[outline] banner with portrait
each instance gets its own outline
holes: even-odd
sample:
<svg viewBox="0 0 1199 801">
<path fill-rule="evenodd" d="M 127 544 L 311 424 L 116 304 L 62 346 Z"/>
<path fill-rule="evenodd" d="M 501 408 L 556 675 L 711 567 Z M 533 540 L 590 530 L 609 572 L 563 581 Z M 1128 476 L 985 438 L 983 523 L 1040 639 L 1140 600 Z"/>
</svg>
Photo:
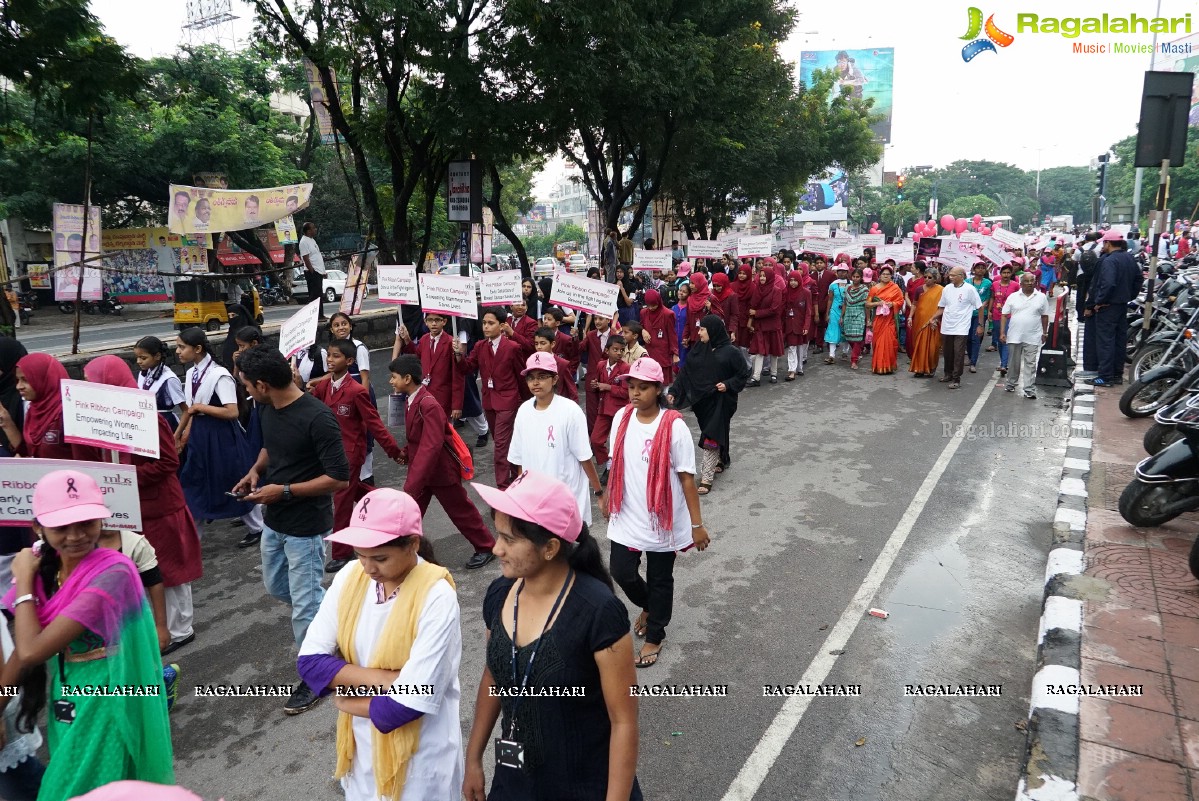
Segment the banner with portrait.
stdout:
<svg viewBox="0 0 1199 801">
<path fill-rule="evenodd" d="M 96 259 L 101 253 L 101 231 L 100 208 L 89 207 L 85 248 L 84 243 L 84 209 L 83 205 L 55 203 L 53 207 L 53 225 L 54 263 L 57 271 L 55 282 L 55 301 L 75 301 L 77 296 L 84 300 L 100 300 L 103 295 L 102 271 L 91 266 L 81 267 L 77 263 L 84 259 Z M 81 272 L 83 284 L 82 295 L 78 295 Z M 73 267 L 65 266 L 71 264 L 78 265 Z"/>
<path fill-rule="evenodd" d="M 168 228 L 175 233 L 208 233 L 250 229 L 279 220 L 307 207 L 311 199 L 312 183 L 246 190 L 227 190 L 172 184 L 169 188 Z"/>
</svg>

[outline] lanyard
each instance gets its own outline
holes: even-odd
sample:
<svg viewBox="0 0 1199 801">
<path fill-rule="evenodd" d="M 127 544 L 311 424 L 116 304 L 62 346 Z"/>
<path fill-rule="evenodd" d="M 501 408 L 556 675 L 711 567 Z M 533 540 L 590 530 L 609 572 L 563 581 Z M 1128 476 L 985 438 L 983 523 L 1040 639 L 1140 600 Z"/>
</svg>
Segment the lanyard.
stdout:
<svg viewBox="0 0 1199 801">
<path fill-rule="evenodd" d="M 162 374 L 166 364 L 161 363 L 155 370 L 146 372 L 142 387 L 143 390 L 150 390 L 155 382 Z"/>
<path fill-rule="evenodd" d="M 526 687 L 530 677 L 533 664 L 546 632 L 554 618 L 569 586 L 574 573 L 573 568 L 570 569 L 558 596 L 543 627 L 541 634 L 535 644 L 529 658 L 519 685 L 522 693 L 517 696 L 513 703 L 509 718 L 511 722 L 508 738 L 514 737 L 516 724 L 516 712 L 523 697 L 523 691 Z M 517 677 L 517 648 L 516 643 L 518 628 L 519 597 L 524 585 L 523 578 L 516 592 L 514 600 L 514 616 L 513 631 L 511 641 L 511 651 L 513 679 Z"/>
<path fill-rule="evenodd" d="M 214 361 L 210 356 L 209 360 L 202 373 L 197 367 L 193 369 L 191 384 L 192 392 L 192 400 L 193 404 L 198 402 L 196 396 L 201 385 L 208 370 L 212 365 Z"/>
</svg>

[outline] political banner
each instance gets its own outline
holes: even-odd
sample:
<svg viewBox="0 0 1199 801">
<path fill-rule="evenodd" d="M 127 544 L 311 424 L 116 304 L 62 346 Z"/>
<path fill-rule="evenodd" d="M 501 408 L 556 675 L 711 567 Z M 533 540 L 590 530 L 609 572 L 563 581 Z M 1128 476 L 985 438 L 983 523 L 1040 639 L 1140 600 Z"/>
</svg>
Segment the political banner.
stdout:
<svg viewBox="0 0 1199 801">
<path fill-rule="evenodd" d="M 82 300 L 100 300 L 103 296 L 103 272 L 94 266 L 81 267 L 76 263 L 83 259 L 94 259 L 100 256 L 102 238 L 100 209 L 94 206 L 89 208 L 86 236 L 88 244 L 84 248 L 84 209 L 83 205 L 55 203 L 53 207 L 53 228 L 55 276 L 55 300 L 74 302 L 78 294 L 81 271 L 83 276 Z M 70 264 L 77 264 L 72 267 L 66 267 Z"/>
<path fill-rule="evenodd" d="M 805 239 L 811 238 L 822 239 L 827 239 L 831 237 L 830 226 L 810 223 L 805 223 L 802 230 L 802 237 Z"/>
<path fill-rule="evenodd" d="M 320 313 L 321 298 L 317 298 L 295 313 L 281 325 L 279 333 L 279 349 L 285 357 L 289 359 L 304 349 L 316 342 L 317 334 L 318 320 Z"/>
<path fill-rule="evenodd" d="M 478 305 L 474 281 L 471 277 L 457 276 L 441 276 L 422 273 L 418 276 L 421 304 L 425 313 L 435 312 L 454 317 L 464 317 L 470 319 L 478 319 Z"/>
<path fill-rule="evenodd" d="M 26 273 L 30 289 L 51 289 L 50 272 L 50 264 L 41 263 L 39 264 L 26 264 Z"/>
<path fill-rule="evenodd" d="M 885 234 L 866 233 L 859 235 L 858 239 L 864 246 L 877 248 L 884 245 L 886 237 Z"/>
<path fill-rule="evenodd" d="M 619 291 L 618 285 L 567 273 L 554 279 L 550 301 L 552 304 L 607 317 L 615 316 L 617 298 Z"/>
<path fill-rule="evenodd" d="M 177 233 L 194 233 L 217 232 L 251 229 L 283 218 L 307 207 L 311 199 L 312 183 L 246 190 L 227 190 L 171 184 L 169 188 L 169 201 L 168 228 Z"/>
<path fill-rule="evenodd" d="M 309 87 L 310 101 L 317 123 L 322 144 L 332 144 L 337 141 L 337 137 L 328 108 L 328 100 L 319 70 L 314 63 L 305 57 L 302 62 L 307 82 Z M 336 75 L 330 67 L 330 74 L 336 85 Z"/>
<path fill-rule="evenodd" d="M 185 246 L 180 249 L 180 273 L 185 274 L 209 273 L 208 250 L 201 246 Z"/>
<path fill-rule="evenodd" d="M 67 443 L 88 445 L 151 458 L 160 458 L 158 414 L 154 392 L 133 388 L 119 387 L 79 380 L 62 380 L 60 384 L 63 414 L 63 438 Z"/>
<path fill-rule="evenodd" d="M 809 238 L 804 240 L 804 251 L 813 254 L 823 256 L 829 259 L 834 258 L 839 251 L 839 246 L 837 242 L 831 239 Z"/>
<path fill-rule="evenodd" d="M 741 236 L 737 242 L 737 257 L 755 257 L 768 256 L 773 253 L 774 239 L 773 234 L 751 236 Z"/>
<path fill-rule="evenodd" d="M 522 289 L 522 279 L 520 270 L 510 270 L 483 273 L 480 277 L 480 304 L 486 306 L 506 305 L 523 302 Z"/>
<path fill-rule="evenodd" d="M 896 265 L 909 264 L 914 263 L 914 255 L 911 243 L 906 244 L 901 244 L 883 245 L 876 248 L 875 260 L 880 264 L 888 260 L 894 260 Z"/>
<path fill-rule="evenodd" d="M 420 304 L 416 267 L 412 265 L 379 265 L 377 269 L 378 275 L 378 292 L 380 302 L 393 304 L 414 305 Z"/>
<path fill-rule="evenodd" d="M 884 143 L 890 142 L 893 107 L 894 47 L 843 50 L 802 51 L 800 55 L 800 81 L 808 88 L 814 86 L 816 70 L 831 70 L 837 82 L 837 94 L 847 88 L 853 97 L 873 100 L 871 115 L 880 115 L 879 120 L 871 125 L 876 139 Z"/>
<path fill-rule="evenodd" d="M 724 246 L 720 241 L 712 240 L 691 240 L 686 243 L 686 252 L 689 259 L 704 258 L 711 258 L 718 259 L 722 257 L 724 252 Z"/>
<path fill-rule="evenodd" d="M 1005 246 L 1018 250 L 1022 250 L 1025 242 L 1023 235 L 1016 233 L 1005 228 L 994 228 L 991 235 L 993 239 Z"/>
<path fill-rule="evenodd" d="M 634 260 L 632 266 L 633 271 L 648 271 L 659 272 L 669 270 L 673 263 L 670 250 L 647 250 L 639 249 L 634 251 Z"/>
<path fill-rule="evenodd" d="M 274 223 L 277 238 L 281 245 L 294 244 L 298 244 L 299 240 L 296 227 L 293 216 L 289 214 Z"/>
<path fill-rule="evenodd" d="M 351 254 L 349 261 L 346 281 L 343 288 L 339 306 L 339 311 L 351 316 L 361 313 L 363 302 L 368 291 L 368 271 L 363 269 L 362 258 L 362 253 Z"/>
<path fill-rule="evenodd" d="M 33 496 L 36 486 L 45 475 L 59 470 L 74 470 L 92 477 L 100 487 L 105 505 L 113 515 L 103 523 L 106 529 L 141 531 L 142 525 L 136 466 L 101 462 L 27 458 L 15 459 L 0 459 L 0 527 L 28 527 L 33 519 Z"/>
</svg>

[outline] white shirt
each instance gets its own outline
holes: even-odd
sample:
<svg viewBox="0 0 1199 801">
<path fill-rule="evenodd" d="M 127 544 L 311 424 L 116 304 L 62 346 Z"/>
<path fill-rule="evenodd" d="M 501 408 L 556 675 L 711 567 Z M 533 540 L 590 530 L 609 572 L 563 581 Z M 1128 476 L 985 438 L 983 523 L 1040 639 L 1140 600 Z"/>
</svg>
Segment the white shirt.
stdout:
<svg viewBox="0 0 1199 801">
<path fill-rule="evenodd" d="M 184 400 L 189 406 L 196 403 L 209 404 L 215 388 L 216 402 L 211 404 L 221 406 L 237 403 L 236 383 L 229 371 L 214 362 L 211 356 L 206 356 L 199 363 L 188 369 L 184 382 Z M 202 376 L 197 391 L 193 393 L 193 381 L 198 376 Z"/>
<path fill-rule="evenodd" d="M 1005 302 L 1002 311 L 1004 316 L 1010 315 L 1006 330 L 1006 341 L 1010 344 L 1019 343 L 1029 345 L 1041 345 L 1043 331 L 1041 317 L 1049 314 L 1048 297 L 1043 293 L 1035 289 L 1030 297 L 1021 290 L 1009 296 Z"/>
<path fill-rule="evenodd" d="M 651 521 L 647 498 L 650 446 L 658 430 L 662 417 L 661 410 L 654 421 L 646 426 L 637 419 L 635 411 L 626 433 L 624 456 L 623 499 L 620 511 L 609 518 L 607 536 L 611 541 L 644 551 L 660 552 L 681 550 L 692 544 L 691 523 L 678 472 L 695 473 L 695 448 L 690 430 L 682 419 L 676 420 L 671 429 L 670 468 L 670 481 L 673 510 L 673 532 L 659 531 Z M 618 411 L 613 418 L 609 444 L 610 451 L 614 450 L 617 433 L 629 406 Z"/>
<path fill-rule="evenodd" d="M 942 317 L 940 330 L 943 335 L 968 335 L 973 312 L 983 305 L 976 289 L 967 280 L 960 288 L 951 284 L 944 286 L 938 306 L 944 309 Z"/>
<path fill-rule="evenodd" d="M 299 244 L 299 253 L 302 259 L 307 256 L 313 270 L 322 275 L 326 275 L 326 270 L 323 258 L 318 245 L 313 238 L 305 235 L 301 237 Z"/>
<path fill-rule="evenodd" d="M 578 404 L 555 394 L 546 410 L 537 410 L 535 397 L 525 401 L 517 410 L 508 453 L 508 461 L 521 467 L 557 478 L 570 488 L 577 501 L 582 518 L 589 526 L 592 521 L 590 487 L 580 462 L 592 460 L 592 451 L 587 430 L 586 415 Z"/>
<path fill-rule="evenodd" d="M 403 795 L 395 801 L 427 801 L 431 799 L 453 799 L 460 795 L 465 769 L 459 718 L 460 695 L 459 672 L 462 645 L 459 604 L 453 587 L 441 580 L 430 589 L 417 622 L 417 632 L 409 657 L 393 686 L 399 691 L 417 685 L 432 685 L 432 695 L 409 693 L 394 695 L 395 701 L 424 714 L 420 719 L 420 740 L 417 751 L 409 761 Z M 351 571 L 361 570 L 356 560 L 337 573 L 309 627 L 299 655 L 337 653 L 338 605 Z M 341 780 L 347 801 L 377 801 L 373 771 L 372 724 L 369 718 L 353 717 L 352 722 L 356 749 L 349 773 Z M 381 604 L 377 603 L 374 583 L 366 592 L 356 627 L 354 646 L 359 665 L 367 664 L 398 598 L 392 598 Z"/>
<path fill-rule="evenodd" d="M 172 410 L 165 410 L 161 413 L 170 414 L 175 406 L 185 401 L 185 397 L 180 379 L 169 369 L 164 369 L 156 380 L 151 380 L 152 372 L 143 371 L 139 372 L 137 380 L 138 388 L 153 392 L 156 396 L 161 390 L 166 400 L 171 404 Z"/>
</svg>

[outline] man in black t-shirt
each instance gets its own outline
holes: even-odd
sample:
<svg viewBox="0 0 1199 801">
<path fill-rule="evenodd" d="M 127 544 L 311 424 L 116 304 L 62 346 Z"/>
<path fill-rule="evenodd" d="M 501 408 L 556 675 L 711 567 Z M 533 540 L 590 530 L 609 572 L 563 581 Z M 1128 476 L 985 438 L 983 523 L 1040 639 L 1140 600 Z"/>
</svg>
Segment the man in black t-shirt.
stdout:
<svg viewBox="0 0 1199 801">
<path fill-rule="evenodd" d="M 248 492 L 244 500 L 265 505 L 264 526 L 260 543 L 264 580 L 268 593 L 290 604 L 294 638 L 298 649 L 323 599 L 324 536 L 333 532 L 333 494 L 348 485 L 350 470 L 338 424 L 330 407 L 295 386 L 290 365 L 278 350 L 262 344 L 243 352 L 237 361 L 242 383 L 251 397 L 263 405 L 260 410 L 264 446 L 249 473 L 233 488 L 236 493 Z M 320 698 L 300 681 L 283 708 L 287 714 L 298 714 L 314 706 Z"/>
</svg>

